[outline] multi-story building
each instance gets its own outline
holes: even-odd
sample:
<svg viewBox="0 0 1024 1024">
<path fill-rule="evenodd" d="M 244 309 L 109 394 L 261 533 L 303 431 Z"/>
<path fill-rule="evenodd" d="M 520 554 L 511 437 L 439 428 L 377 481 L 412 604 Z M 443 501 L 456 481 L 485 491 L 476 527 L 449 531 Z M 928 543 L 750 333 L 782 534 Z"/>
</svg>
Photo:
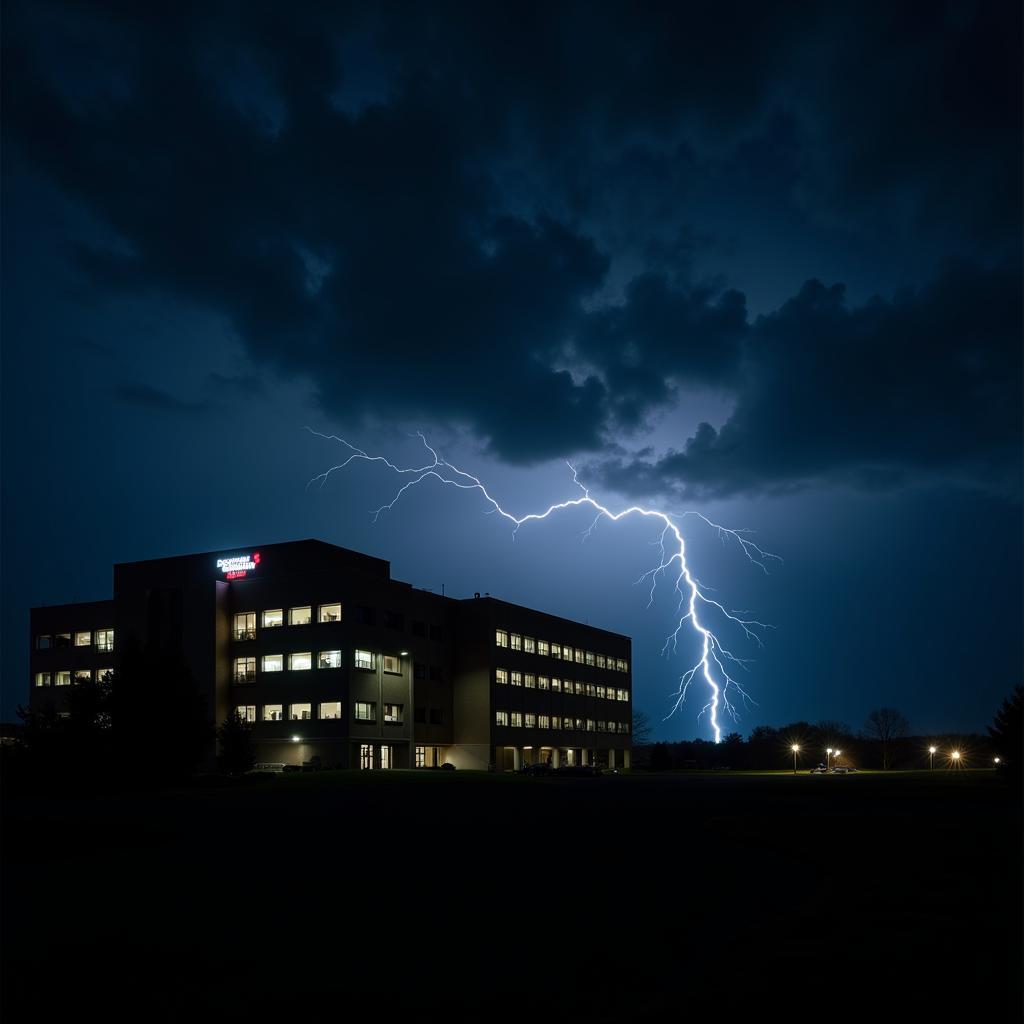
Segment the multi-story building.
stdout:
<svg viewBox="0 0 1024 1024">
<path fill-rule="evenodd" d="M 312 539 L 224 553 L 204 553 L 114 565 L 113 600 L 36 608 L 31 611 L 30 706 L 65 712 L 75 682 L 116 670 L 126 646 L 181 655 L 206 702 L 211 729 L 235 712 L 252 725 L 258 761 L 296 764 L 318 758 L 324 766 L 377 768 L 432 767 L 448 761 L 458 767 L 512 769 L 539 760 L 629 767 L 631 736 L 631 651 L 628 637 L 480 595 L 459 601 L 391 579 L 389 562 Z"/>
</svg>

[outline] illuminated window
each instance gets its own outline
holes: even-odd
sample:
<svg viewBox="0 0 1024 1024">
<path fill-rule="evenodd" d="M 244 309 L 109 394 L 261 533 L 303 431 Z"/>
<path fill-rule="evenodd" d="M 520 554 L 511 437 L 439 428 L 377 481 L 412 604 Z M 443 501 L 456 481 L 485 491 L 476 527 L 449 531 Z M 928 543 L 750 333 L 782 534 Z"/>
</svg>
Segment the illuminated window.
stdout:
<svg viewBox="0 0 1024 1024">
<path fill-rule="evenodd" d="M 562 652 L 563 660 L 568 661 L 573 661 L 574 655 L 574 651 L 571 646 L 563 645 L 562 648 Z"/>
<path fill-rule="evenodd" d="M 604 686 L 598 685 L 596 688 L 596 696 L 601 699 L 605 698 L 606 691 Z"/>
<path fill-rule="evenodd" d="M 537 724 L 537 718 L 536 714 L 530 713 L 525 713 L 525 728 L 536 728 Z"/>
<path fill-rule="evenodd" d="M 621 733 L 628 734 L 630 733 L 630 723 L 628 721 L 619 723 L 619 730 Z"/>
<path fill-rule="evenodd" d="M 425 746 L 415 746 L 415 768 L 424 768 L 426 764 Z"/>
<path fill-rule="evenodd" d="M 38 687 L 49 687 L 51 684 L 51 673 L 45 672 L 38 672 L 35 676 L 35 685 Z"/>
<path fill-rule="evenodd" d="M 524 678 L 524 682 L 525 688 L 536 688 L 536 676 L 531 673 L 526 673 Z"/>
<path fill-rule="evenodd" d="M 586 686 L 587 697 L 597 697 L 597 689 L 595 685 L 588 683 Z"/>
<path fill-rule="evenodd" d="M 550 716 L 542 714 L 538 716 L 538 727 L 542 729 L 546 729 L 550 728 Z"/>
<path fill-rule="evenodd" d="M 513 727 L 522 727 L 522 713 L 520 712 L 514 711 L 510 713 L 510 725 Z"/>
<path fill-rule="evenodd" d="M 538 683 L 538 689 L 543 690 L 550 690 L 550 681 L 549 677 L 545 676 L 539 676 L 537 681 Z"/>
<path fill-rule="evenodd" d="M 508 634 L 505 630 L 498 629 L 496 632 L 496 645 L 503 648 L 507 648 L 509 643 Z"/>
<path fill-rule="evenodd" d="M 85 669 L 74 670 L 74 681 L 76 684 L 89 683 L 92 679 L 92 674 L 91 670 Z"/>
<path fill-rule="evenodd" d="M 561 645 L 556 643 L 550 643 L 550 654 L 552 658 L 561 659 Z"/>
<path fill-rule="evenodd" d="M 393 767 L 392 756 L 392 748 L 387 745 L 382 745 L 380 749 L 380 769 L 390 769 Z"/>
<path fill-rule="evenodd" d="M 356 650 L 354 653 L 354 663 L 356 668 L 366 670 L 373 670 L 375 666 L 374 653 L 363 650 Z"/>
<path fill-rule="evenodd" d="M 626 661 L 618 658 L 617 663 L 617 670 L 624 673 L 628 671 L 628 666 Z"/>
<path fill-rule="evenodd" d="M 337 622 L 341 621 L 341 603 L 319 605 L 319 623 Z"/>
<path fill-rule="evenodd" d="M 82 631 L 74 633 L 74 646 L 78 647 L 91 646 L 92 642 L 92 635 L 91 631 Z"/>
<path fill-rule="evenodd" d="M 376 721 L 376 707 L 375 703 L 369 702 L 356 702 L 354 709 L 354 716 L 357 721 Z"/>
<path fill-rule="evenodd" d="M 51 639 L 50 635 L 39 635 L 36 639 L 36 648 L 41 650 L 44 649 L 50 649 L 51 645 Z"/>
<path fill-rule="evenodd" d="M 580 664 L 584 663 L 585 657 L 585 652 L 581 649 L 576 648 L 575 653 L 575 662 Z"/>
<path fill-rule="evenodd" d="M 311 720 L 311 703 L 296 703 L 289 706 L 289 716 L 290 720 Z"/>
<path fill-rule="evenodd" d="M 604 654 L 596 654 L 596 666 L 601 669 L 605 669 L 606 665 L 606 660 Z"/>
<path fill-rule="evenodd" d="M 591 666 L 595 666 L 595 656 L 593 652 L 587 651 L 585 654 L 586 665 Z"/>
<path fill-rule="evenodd" d="M 384 723 L 401 724 L 403 720 L 404 705 L 384 703 Z"/>
<path fill-rule="evenodd" d="M 114 629 L 103 629 L 95 631 L 95 646 L 98 651 L 108 653 L 113 651 L 114 637 Z"/>
<path fill-rule="evenodd" d="M 544 640 L 537 640 L 537 654 L 543 656 L 548 656 L 550 652 L 550 646 L 548 642 Z"/>
<path fill-rule="evenodd" d="M 510 636 L 510 645 L 512 650 L 518 651 L 522 651 L 522 637 L 518 634 L 512 633 Z"/>
<path fill-rule="evenodd" d="M 575 718 L 575 729 L 578 731 L 585 731 L 585 720 L 581 718 Z"/>
<path fill-rule="evenodd" d="M 360 769 L 374 769 L 374 747 L 370 744 L 360 744 Z"/>
<path fill-rule="evenodd" d="M 556 677 L 551 677 L 551 690 L 555 692 L 561 692 L 561 680 Z"/>
<path fill-rule="evenodd" d="M 262 614 L 262 628 L 268 628 L 279 627 L 283 625 L 283 609 L 264 610 Z"/>
<path fill-rule="evenodd" d="M 71 633 L 59 633 L 54 635 L 54 646 L 58 648 L 71 647 Z"/>
<path fill-rule="evenodd" d="M 272 655 L 264 655 L 262 659 L 262 672 L 279 672 L 283 670 L 283 655 L 278 654 Z"/>
<path fill-rule="evenodd" d="M 575 692 L 579 695 L 583 695 L 586 691 L 586 685 L 580 681 L 576 681 L 575 686 Z"/>
<path fill-rule="evenodd" d="M 288 654 L 288 668 L 293 671 L 308 670 L 312 668 L 312 652 L 297 652 Z"/>
<path fill-rule="evenodd" d="M 556 730 L 561 728 L 561 720 L 560 716 L 551 716 L 551 728 Z"/>
<path fill-rule="evenodd" d="M 70 671 L 58 671 L 55 675 L 55 686 L 71 686 L 71 675 Z"/>
<path fill-rule="evenodd" d="M 624 689 L 618 689 L 617 694 L 617 699 L 620 701 L 628 701 L 629 697 L 628 691 Z"/>
<path fill-rule="evenodd" d="M 503 668 L 497 668 L 495 675 L 496 683 L 504 685 L 508 683 L 508 671 Z"/>
<path fill-rule="evenodd" d="M 312 620 L 312 611 L 311 606 L 302 606 L 289 609 L 288 616 L 289 625 L 302 625 L 309 624 Z"/>
<path fill-rule="evenodd" d="M 586 721 L 586 731 L 595 731 L 595 721 L 588 718 Z"/>
<path fill-rule="evenodd" d="M 382 655 L 382 666 L 383 672 L 391 674 L 401 674 L 401 667 L 399 657 L 390 655 Z"/>
<path fill-rule="evenodd" d="M 320 651 L 318 657 L 318 668 L 341 668 L 341 650 L 335 650 L 333 651 Z"/>
<path fill-rule="evenodd" d="M 233 681 L 237 683 L 244 683 L 254 681 L 256 674 L 256 661 L 255 657 L 234 658 L 233 667 Z"/>
<path fill-rule="evenodd" d="M 508 713 L 505 711 L 496 711 L 495 715 L 496 717 L 496 726 L 508 726 Z"/>
<path fill-rule="evenodd" d="M 238 718 L 245 723 L 255 723 L 257 720 L 257 710 L 255 705 L 245 705 L 243 706 L 236 706 L 235 711 Z"/>
<path fill-rule="evenodd" d="M 263 706 L 263 710 L 262 721 L 283 721 L 283 705 L 279 704 L 269 704 Z"/>
<path fill-rule="evenodd" d="M 536 642 L 534 638 L 530 637 L 524 637 L 523 640 L 524 652 L 532 654 L 536 653 Z"/>
<path fill-rule="evenodd" d="M 522 686 L 522 674 L 520 671 L 512 670 L 510 676 L 510 684 L 513 686 Z"/>
<path fill-rule="evenodd" d="M 239 641 L 255 639 L 256 633 L 256 612 L 242 612 L 234 614 L 233 627 L 233 636 L 235 640 Z"/>
<path fill-rule="evenodd" d="M 106 667 L 104 668 L 100 668 L 96 670 L 96 677 L 97 681 L 108 681 L 108 677 L 113 675 L 113 667 Z"/>
<path fill-rule="evenodd" d="M 322 720 L 334 720 L 342 718 L 342 706 L 340 701 L 334 701 L 332 702 L 322 702 L 319 704 L 318 717 Z"/>
</svg>

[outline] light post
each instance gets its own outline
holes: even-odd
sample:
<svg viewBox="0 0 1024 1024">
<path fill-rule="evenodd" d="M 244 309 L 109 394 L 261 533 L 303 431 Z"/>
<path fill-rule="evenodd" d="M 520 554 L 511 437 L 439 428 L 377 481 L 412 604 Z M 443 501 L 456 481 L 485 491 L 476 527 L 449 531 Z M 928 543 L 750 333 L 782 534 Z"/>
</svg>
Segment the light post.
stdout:
<svg viewBox="0 0 1024 1024">
<path fill-rule="evenodd" d="M 799 747 L 797 744 L 793 744 L 791 748 L 793 754 L 794 774 L 797 774 L 797 755 L 799 751 Z"/>
<path fill-rule="evenodd" d="M 928 748 L 929 752 L 929 770 L 932 771 L 933 767 L 934 756 L 937 748 L 935 746 L 931 746 Z"/>
<path fill-rule="evenodd" d="M 951 754 L 952 767 L 955 768 L 959 766 L 960 758 L 961 756 L 959 750 L 953 750 Z"/>
<path fill-rule="evenodd" d="M 839 758 L 841 754 L 841 750 L 837 749 L 833 751 L 833 763 L 834 767 L 838 767 L 839 763 Z"/>
<path fill-rule="evenodd" d="M 826 748 L 826 771 L 830 771 L 831 767 L 830 761 L 832 753 L 833 753 L 832 748 Z"/>
<path fill-rule="evenodd" d="M 1001 763 L 1001 758 L 997 756 L 993 758 L 993 762 L 996 767 L 997 766 Z"/>
</svg>

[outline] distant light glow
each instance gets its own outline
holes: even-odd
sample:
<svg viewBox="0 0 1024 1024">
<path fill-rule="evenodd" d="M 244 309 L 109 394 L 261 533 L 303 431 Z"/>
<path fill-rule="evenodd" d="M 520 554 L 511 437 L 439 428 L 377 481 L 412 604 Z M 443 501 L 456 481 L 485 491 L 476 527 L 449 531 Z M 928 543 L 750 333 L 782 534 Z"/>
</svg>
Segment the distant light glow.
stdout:
<svg viewBox="0 0 1024 1024">
<path fill-rule="evenodd" d="M 397 491 L 391 501 L 372 512 L 375 522 L 382 512 L 391 510 L 407 490 L 430 478 L 457 489 L 478 491 L 490 506 L 490 510 L 511 523 L 513 538 L 522 525 L 547 518 L 559 510 L 588 506 L 598 514 L 583 535 L 588 538 L 603 517 L 613 523 L 632 515 L 654 519 L 662 524 L 658 545 L 661 553 L 659 564 L 641 575 L 637 582 L 650 582 L 648 608 L 653 603 L 657 582 L 675 565 L 674 591 L 678 596 L 678 623 L 663 645 L 662 655 L 676 654 L 681 629 L 688 622 L 700 641 L 701 655 L 698 661 L 681 675 L 668 718 L 682 706 L 694 677 L 702 676 L 711 694 L 697 718 L 707 713 L 717 743 L 722 739 L 718 714 L 720 705 L 737 721 L 739 714 L 729 694 L 733 691 L 744 705 L 755 704 L 726 666 L 747 670 L 749 659 L 739 657 L 723 646 L 715 632 L 698 617 L 698 610 L 705 609 L 739 628 L 747 640 L 763 647 L 762 632 L 772 626 L 744 616 L 748 613 L 731 610 L 707 594 L 711 590 L 693 576 L 686 562 L 686 544 L 679 524 L 685 517 L 693 517 L 715 531 L 721 542 L 735 541 L 748 560 L 768 574 L 767 562 L 782 561 L 750 540 L 750 531 L 724 528 L 696 511 L 668 512 L 633 505 L 615 512 L 597 501 L 579 479 L 575 467 L 568 465 L 580 495 L 551 505 L 543 512 L 517 516 L 506 511 L 490 494 L 478 478 L 441 458 L 421 433 L 417 434 L 432 460 L 419 467 L 401 468 L 383 456 L 372 456 L 336 435 L 328 435 L 306 428 L 315 436 L 341 444 L 349 452 L 343 461 L 310 480 L 323 486 L 331 475 L 358 460 L 381 464 L 397 475 L 410 477 Z"/>
</svg>

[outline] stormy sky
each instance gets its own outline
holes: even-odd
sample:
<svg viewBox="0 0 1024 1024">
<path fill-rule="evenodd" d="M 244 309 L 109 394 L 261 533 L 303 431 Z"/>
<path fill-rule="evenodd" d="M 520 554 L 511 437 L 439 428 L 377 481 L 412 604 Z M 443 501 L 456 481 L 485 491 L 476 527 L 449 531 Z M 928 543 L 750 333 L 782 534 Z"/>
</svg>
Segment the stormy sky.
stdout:
<svg viewBox="0 0 1024 1024">
<path fill-rule="evenodd" d="M 3 717 L 26 699 L 29 606 L 110 596 L 111 562 L 314 536 L 390 559 L 395 576 L 460 597 L 483 591 L 633 635 L 636 702 L 666 739 L 710 734 L 695 702 L 664 722 L 684 660 L 659 656 L 674 604 L 632 584 L 657 555 L 651 523 L 603 524 L 583 543 L 583 512 L 523 529 L 516 538 L 472 496 L 427 485 L 374 524 L 368 514 L 394 491 L 380 468 L 356 466 L 307 491 L 307 481 L 339 457 L 306 426 L 407 461 L 421 457 L 409 434 L 421 429 L 448 458 L 479 474 L 517 515 L 574 492 L 567 459 L 602 500 L 702 511 L 783 557 L 767 577 L 695 519 L 686 526 L 694 572 L 728 603 L 774 625 L 743 678 L 754 701 L 736 728 L 828 717 L 859 727 L 872 707 L 898 706 L 918 733 L 982 728 L 1021 674 L 1021 23 L 1018 3 L 766 4 L 92 4 L 6 2 L 2 44 Z"/>
</svg>

